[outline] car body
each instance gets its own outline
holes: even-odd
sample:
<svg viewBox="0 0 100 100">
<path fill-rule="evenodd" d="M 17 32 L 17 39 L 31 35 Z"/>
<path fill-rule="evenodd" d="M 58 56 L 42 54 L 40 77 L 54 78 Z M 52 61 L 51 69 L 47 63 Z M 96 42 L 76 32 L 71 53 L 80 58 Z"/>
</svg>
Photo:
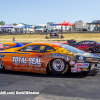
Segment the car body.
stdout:
<svg viewBox="0 0 100 100">
<path fill-rule="evenodd" d="M 93 74 L 96 70 L 96 69 L 100 67 L 100 56 L 98 55 L 94 55 L 90 53 L 87 53 L 71 46 L 59 43 L 53 43 L 39 42 L 37 43 L 32 43 L 25 45 L 21 47 L 15 47 L 11 48 L 1 51 L 0 52 L 0 70 L 7 70 L 18 71 L 29 72 L 36 73 L 47 74 L 48 71 L 55 75 L 61 75 L 67 73 L 69 71 L 73 72 L 71 73 L 86 72 L 93 72 Z"/>
<path fill-rule="evenodd" d="M 67 44 L 77 48 L 84 51 L 94 53 L 99 53 L 100 51 L 100 43 L 96 41 L 89 40 L 85 40 L 78 42 L 74 40 L 66 40 L 68 41 L 63 44 Z"/>
</svg>

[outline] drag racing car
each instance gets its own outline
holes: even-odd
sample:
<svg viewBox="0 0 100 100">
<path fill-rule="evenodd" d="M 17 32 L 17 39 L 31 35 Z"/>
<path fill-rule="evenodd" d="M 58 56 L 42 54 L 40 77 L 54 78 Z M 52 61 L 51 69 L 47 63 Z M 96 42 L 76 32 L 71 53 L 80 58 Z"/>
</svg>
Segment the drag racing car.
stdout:
<svg viewBox="0 0 100 100">
<path fill-rule="evenodd" d="M 88 52 L 95 53 L 99 53 L 100 51 L 100 43 L 96 41 L 88 40 L 86 40 L 78 42 L 74 40 L 66 40 L 68 41 L 63 44 L 67 44 L 75 47 L 81 50 Z"/>
<path fill-rule="evenodd" d="M 6 49 L 2 51 L 0 51 L 0 70 L 6 70 L 17 71 L 28 72 L 37 73 L 46 74 L 49 72 L 55 75 L 61 75 L 66 73 L 69 71 L 71 71 L 73 73 L 78 73 L 82 72 L 85 73 L 89 73 L 89 72 L 94 74 L 100 67 L 100 57 L 99 55 L 95 55 L 90 53 L 87 53 L 71 46 L 65 44 L 57 43 L 51 43 L 40 42 L 36 43 L 30 43 L 21 47 L 11 47 Z M 4 46 L 9 46 L 10 44 L 5 43 Z"/>
</svg>

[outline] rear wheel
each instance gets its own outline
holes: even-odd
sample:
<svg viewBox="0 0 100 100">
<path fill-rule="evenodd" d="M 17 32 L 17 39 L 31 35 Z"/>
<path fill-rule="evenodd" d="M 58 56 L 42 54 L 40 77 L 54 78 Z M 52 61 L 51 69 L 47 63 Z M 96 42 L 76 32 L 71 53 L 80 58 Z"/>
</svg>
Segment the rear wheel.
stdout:
<svg viewBox="0 0 100 100">
<path fill-rule="evenodd" d="M 3 70 L 4 68 L 4 64 L 2 60 L 0 58 L 0 70 Z"/>
<path fill-rule="evenodd" d="M 92 52 L 95 53 L 99 53 L 100 52 L 99 47 L 93 47 L 93 48 Z"/>
<path fill-rule="evenodd" d="M 54 60 L 50 62 L 50 64 L 49 69 L 52 74 L 57 75 L 61 75 L 65 74 L 68 70 L 68 66 L 64 60 L 60 59 L 54 59 Z"/>
</svg>

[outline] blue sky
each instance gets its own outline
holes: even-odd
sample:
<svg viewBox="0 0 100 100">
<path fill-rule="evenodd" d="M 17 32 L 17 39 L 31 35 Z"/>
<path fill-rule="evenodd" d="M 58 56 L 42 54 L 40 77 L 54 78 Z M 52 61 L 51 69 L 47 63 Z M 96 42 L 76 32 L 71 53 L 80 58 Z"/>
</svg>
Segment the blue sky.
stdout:
<svg viewBox="0 0 100 100">
<path fill-rule="evenodd" d="M 67 21 L 71 21 L 69 22 L 74 23 L 76 21 L 83 20 L 81 21 L 88 22 L 92 22 L 94 20 L 100 20 L 100 0 L 0 0 L 0 21 L 3 21 L 7 24 L 17 23 L 33 24 L 31 25 L 46 24 L 48 22 L 55 22 L 60 23 L 66 20 Z"/>
</svg>

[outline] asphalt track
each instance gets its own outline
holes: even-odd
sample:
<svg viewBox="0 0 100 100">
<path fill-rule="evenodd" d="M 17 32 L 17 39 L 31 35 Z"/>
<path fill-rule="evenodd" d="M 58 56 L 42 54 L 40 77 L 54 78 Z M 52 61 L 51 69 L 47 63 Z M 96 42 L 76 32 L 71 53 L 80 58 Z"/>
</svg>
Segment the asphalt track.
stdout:
<svg viewBox="0 0 100 100">
<path fill-rule="evenodd" d="M 35 91 L 40 93 L 38 94 L 0 94 L 0 100 L 100 100 L 100 75 L 98 74 L 95 76 L 87 76 L 85 77 L 81 74 L 69 74 L 62 76 L 45 75 L 39 74 L 28 73 L 18 72 L 7 71 L 4 71 L 0 72 L 0 92 L 2 91 L 6 91 L 10 92 L 15 91 Z"/>
<path fill-rule="evenodd" d="M 18 72 L 6 71 L 2 71 L 1 73 L 0 71 L 0 100 L 100 100 L 100 73 L 94 76 L 89 76 L 89 75 L 85 77 L 84 75 L 80 74 L 70 74 L 72 73 L 62 76 L 46 75 L 40 74 L 28 73 Z M 1 92 L 3 91 L 9 92 L 24 91 L 32 91 L 39 92 L 39 94 L 2 94 Z"/>
</svg>

